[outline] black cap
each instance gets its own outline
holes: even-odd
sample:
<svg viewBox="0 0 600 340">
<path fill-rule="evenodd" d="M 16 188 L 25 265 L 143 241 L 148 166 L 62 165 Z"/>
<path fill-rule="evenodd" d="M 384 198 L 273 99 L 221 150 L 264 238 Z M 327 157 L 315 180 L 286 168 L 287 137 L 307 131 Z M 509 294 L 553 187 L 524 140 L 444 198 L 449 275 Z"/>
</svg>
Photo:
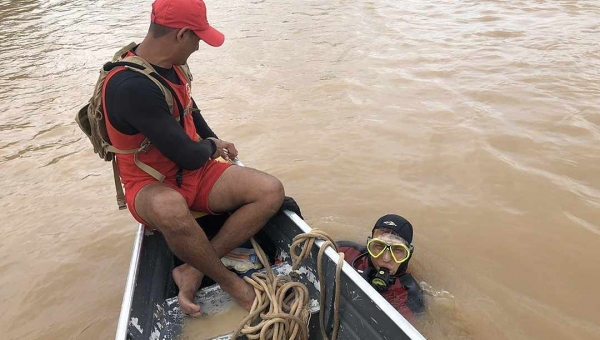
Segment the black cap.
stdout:
<svg viewBox="0 0 600 340">
<path fill-rule="evenodd" d="M 384 228 L 392 230 L 409 243 L 412 243 L 413 235 L 413 228 L 410 222 L 404 218 L 398 215 L 393 214 L 390 214 L 380 217 L 375 224 L 372 233 L 377 229 Z"/>
</svg>

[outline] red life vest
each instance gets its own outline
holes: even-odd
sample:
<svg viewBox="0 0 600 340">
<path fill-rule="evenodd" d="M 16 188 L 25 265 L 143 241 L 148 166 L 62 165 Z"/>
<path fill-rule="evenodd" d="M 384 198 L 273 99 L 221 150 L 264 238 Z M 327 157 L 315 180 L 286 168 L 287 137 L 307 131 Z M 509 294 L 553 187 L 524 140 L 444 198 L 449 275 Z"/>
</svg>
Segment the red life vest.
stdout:
<svg viewBox="0 0 600 340">
<path fill-rule="evenodd" d="M 125 70 L 125 67 L 120 66 L 113 69 L 107 76 L 102 89 L 102 104 L 106 118 L 106 127 L 111 143 L 115 148 L 123 150 L 137 149 L 146 138 L 143 134 L 127 135 L 120 132 L 111 124 L 106 111 L 106 85 L 110 79 L 117 73 Z M 151 175 L 143 170 L 135 163 L 134 154 L 117 154 L 116 158 L 121 179 L 126 191 L 136 182 L 153 179 Z M 149 166 L 165 176 L 166 179 L 174 179 L 179 168 L 179 166 L 166 157 L 156 147 L 149 147 L 147 151 L 138 154 L 139 161 Z M 173 83 L 162 77 L 172 88 L 177 96 L 177 99 L 181 104 L 186 112 L 190 111 L 192 107 L 191 84 L 183 73 L 179 67 L 173 66 L 181 83 L 179 84 Z M 186 134 L 194 141 L 198 141 L 200 137 L 198 135 L 191 114 L 186 114 L 184 124 Z M 179 109 L 177 105 L 173 105 L 173 113 L 174 119 L 179 119 L 180 115 Z M 134 56 L 135 54 L 129 51 L 126 56 Z"/>
<path fill-rule="evenodd" d="M 382 296 L 411 323 L 415 320 L 415 315 L 411 309 L 407 305 L 409 295 L 407 291 L 401 283 L 400 279 L 396 278 L 393 285 L 386 291 L 381 293 Z M 338 247 L 338 251 L 345 253 L 345 261 L 351 264 L 362 254 L 359 250 L 352 247 Z M 354 264 L 354 268 L 357 270 L 363 271 L 369 267 L 368 255 L 359 259 Z M 410 275 L 409 273 L 404 275 Z"/>
</svg>

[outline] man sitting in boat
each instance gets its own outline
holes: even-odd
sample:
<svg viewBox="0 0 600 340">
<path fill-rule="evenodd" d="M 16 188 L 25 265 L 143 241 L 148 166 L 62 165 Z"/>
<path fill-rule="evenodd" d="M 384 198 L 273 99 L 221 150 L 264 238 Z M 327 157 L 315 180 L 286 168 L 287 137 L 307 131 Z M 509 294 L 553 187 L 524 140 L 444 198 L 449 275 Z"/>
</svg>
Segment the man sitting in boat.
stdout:
<svg viewBox="0 0 600 340">
<path fill-rule="evenodd" d="M 415 316 L 424 312 L 424 302 L 420 286 L 408 271 L 408 265 L 414 251 L 414 247 L 411 243 L 413 238 L 413 228 L 410 222 L 398 215 L 390 214 L 378 219 L 372 231 L 372 235 L 367 240 L 366 247 L 352 242 L 344 241 L 338 242 L 339 250 L 345 254 L 345 260 L 349 263 L 394 307 L 409 321 L 414 320 Z"/>
<path fill-rule="evenodd" d="M 103 69 L 107 74 L 101 89 L 102 109 L 106 116 L 106 127 L 113 152 L 117 153 L 118 170 L 125 189 L 124 202 L 120 206 L 125 209 L 125 203 L 136 220 L 161 231 L 174 254 L 186 263 L 172 270 L 173 278 L 179 289 L 179 304 L 184 313 L 197 316 L 201 314 L 200 307 L 192 302 L 204 274 L 213 279 L 243 307 L 249 310 L 255 298 L 253 288 L 221 263 L 220 259 L 259 231 L 278 210 L 284 200 L 284 187 L 278 179 L 261 171 L 216 161 L 219 157 L 228 160 L 238 156 L 234 144 L 218 138 L 205 121 L 192 98 L 191 75 L 187 66 L 187 58 L 198 49 L 201 41 L 216 47 L 224 43 L 224 35 L 208 24 L 205 3 L 201 0 L 157 0 L 152 4 L 151 23 L 147 35 L 140 44 L 127 46 L 119 52 L 113 63 L 107 63 Z M 233 212 L 217 235 L 210 242 L 189 209 L 212 214 Z"/>
</svg>

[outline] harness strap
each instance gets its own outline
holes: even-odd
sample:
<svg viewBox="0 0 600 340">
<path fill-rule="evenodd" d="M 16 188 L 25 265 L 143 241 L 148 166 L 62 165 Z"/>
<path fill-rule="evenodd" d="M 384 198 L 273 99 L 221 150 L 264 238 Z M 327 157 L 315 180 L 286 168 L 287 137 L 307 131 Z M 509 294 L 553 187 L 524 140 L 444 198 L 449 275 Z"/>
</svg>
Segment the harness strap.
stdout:
<svg viewBox="0 0 600 340">
<path fill-rule="evenodd" d="M 135 152 L 137 153 L 134 153 L 134 161 L 137 166 L 142 170 L 153 177 L 154 178 L 161 182 L 165 179 L 165 176 L 161 173 L 155 169 L 144 163 L 139 160 L 138 156 L 139 152 Z"/>
<path fill-rule="evenodd" d="M 173 96 L 170 91 L 166 90 L 164 85 L 154 76 L 152 75 L 157 73 L 152 69 L 145 68 L 141 69 L 129 66 L 125 66 L 126 69 L 137 72 L 146 76 L 150 80 L 154 82 L 164 95 L 166 101 L 169 108 L 170 112 L 173 112 Z"/>
<path fill-rule="evenodd" d="M 116 197 L 119 208 L 119 210 L 123 210 L 126 209 L 125 195 L 123 189 L 120 179 L 120 177 L 118 167 L 116 163 L 116 159 L 114 156 L 112 160 L 112 165 L 115 184 L 116 191 L 117 193 Z"/>
<path fill-rule="evenodd" d="M 127 53 L 131 50 L 137 46 L 138 45 L 134 42 L 131 42 L 131 43 L 121 49 L 115 53 L 112 59 L 113 62 L 120 60 L 121 60 L 123 55 Z"/>
<path fill-rule="evenodd" d="M 190 70 L 188 65 L 186 64 L 182 65 L 177 66 L 182 72 L 186 78 L 186 79 L 190 85 L 193 80 L 193 77 Z"/>
<path fill-rule="evenodd" d="M 107 151 L 117 154 L 129 154 L 136 153 L 140 148 L 124 150 L 118 149 L 111 145 L 108 144 L 103 147 L 105 147 Z"/>
</svg>

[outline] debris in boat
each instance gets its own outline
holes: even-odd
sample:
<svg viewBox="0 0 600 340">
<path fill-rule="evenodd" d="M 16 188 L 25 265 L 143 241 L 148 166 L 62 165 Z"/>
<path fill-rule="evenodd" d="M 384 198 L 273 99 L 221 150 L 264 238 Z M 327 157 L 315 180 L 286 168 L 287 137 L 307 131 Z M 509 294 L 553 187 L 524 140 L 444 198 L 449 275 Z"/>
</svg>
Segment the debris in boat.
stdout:
<svg viewBox="0 0 600 340">
<path fill-rule="evenodd" d="M 133 326 L 141 333 L 139 334 L 143 334 L 143 331 L 139 324 L 138 318 L 134 318 L 136 317 L 132 318 L 131 317 L 130 324 Z"/>
<path fill-rule="evenodd" d="M 242 274 L 254 269 L 254 270 L 259 269 L 263 267 L 259 260 L 255 250 L 246 248 L 236 248 L 221 259 L 222 262 L 227 268 L 235 270 L 238 273 Z"/>
</svg>

